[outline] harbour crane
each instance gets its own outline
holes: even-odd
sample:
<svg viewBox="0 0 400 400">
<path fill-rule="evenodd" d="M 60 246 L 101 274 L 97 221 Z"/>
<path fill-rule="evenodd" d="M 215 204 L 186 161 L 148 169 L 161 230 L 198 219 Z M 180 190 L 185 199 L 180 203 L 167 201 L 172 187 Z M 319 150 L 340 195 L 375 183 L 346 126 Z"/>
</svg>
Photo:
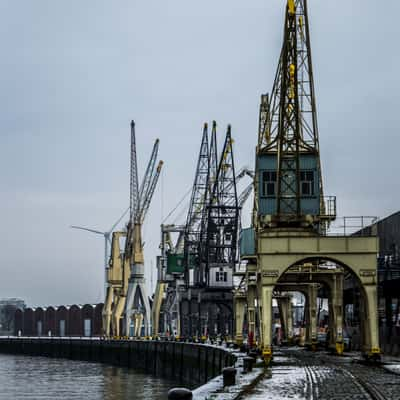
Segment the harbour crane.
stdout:
<svg viewBox="0 0 400 400">
<path fill-rule="evenodd" d="M 163 161 L 159 161 L 156 167 L 159 144 L 159 139 L 156 140 L 141 184 L 139 187 L 137 164 L 135 127 L 134 120 L 131 123 L 131 158 L 130 181 L 130 218 L 127 227 L 127 235 L 125 247 L 124 258 L 129 259 L 130 265 L 130 276 L 128 284 L 125 306 L 125 332 L 126 336 L 140 336 L 141 332 L 142 322 L 144 322 L 145 335 L 150 335 L 150 324 L 151 314 L 149 300 L 145 286 L 144 263 L 142 235 L 142 227 L 153 197 L 161 171 L 163 165 Z M 117 318 L 122 314 L 123 308 L 122 304 L 118 306 Z M 131 330 L 131 324 L 133 320 L 134 331 Z"/>
<path fill-rule="evenodd" d="M 148 334 L 150 323 L 150 306 L 145 285 L 142 234 L 142 226 L 151 203 L 164 162 L 160 160 L 156 168 L 156 164 L 159 145 L 159 139 L 156 140 L 141 184 L 139 188 L 137 164 L 135 126 L 134 120 L 131 125 L 130 174 L 130 217 L 126 227 L 126 231 L 114 232 L 112 239 L 112 251 L 108 267 L 108 287 L 103 314 L 103 332 L 109 337 L 111 330 L 114 336 L 119 337 L 123 330 L 126 336 L 131 336 L 131 321 L 134 316 L 134 336 L 140 335 L 142 322 L 144 319 L 146 334 Z M 125 322 L 121 319 L 125 312 Z M 122 247 L 121 243 L 122 238 L 125 242 Z M 125 323 L 121 326 L 121 322 Z"/>
<path fill-rule="evenodd" d="M 185 225 L 161 224 L 161 255 L 158 259 L 158 267 L 159 275 L 153 305 L 153 333 L 156 335 L 163 331 L 179 336 L 181 335 L 181 303 L 187 304 L 189 297 L 195 298 L 197 294 L 195 286 L 195 266 L 199 258 L 198 254 L 200 238 L 201 224 L 211 198 L 218 171 L 219 163 L 217 148 L 217 124 L 213 120 L 211 134 L 209 138 L 208 124 L 204 124 L 202 137 L 192 193 Z M 231 179 L 225 182 L 224 188 L 225 194 L 233 189 L 238 181 L 247 176 L 251 178 L 253 182 L 254 172 L 245 167 L 237 173 L 235 182 Z M 239 208 L 243 205 L 252 192 L 253 183 L 252 183 L 244 189 L 238 199 Z M 184 335 L 188 334 L 187 323 L 185 323 L 182 331 Z M 159 326 L 161 311 L 163 316 L 163 326 Z M 172 232 L 178 235 L 175 243 L 172 239 Z M 188 314 L 185 310 L 182 316 L 187 322 Z M 221 157 L 227 157 L 228 155 L 225 148 Z M 227 172 L 227 163 L 223 162 L 224 168 Z M 178 204 L 182 203 L 182 199 Z"/>
<path fill-rule="evenodd" d="M 346 263 L 353 257 L 351 246 L 346 243 L 346 248 L 340 247 L 340 238 L 326 239 L 327 226 L 336 219 L 336 198 L 332 196 L 324 197 L 313 73 L 307 0 L 287 0 L 286 4 L 283 43 L 271 94 L 261 95 L 258 143 L 256 150 L 256 168 L 255 193 L 252 228 L 242 230 L 241 257 L 246 263 L 246 283 L 244 287 L 247 292 L 236 296 L 235 312 L 236 318 L 236 337 L 238 345 L 242 340 L 244 313 L 247 301 L 249 338 L 256 334 L 256 321 L 259 320 L 259 340 L 265 361 L 269 363 L 272 357 L 272 320 L 271 307 L 275 286 L 282 281 L 293 283 L 290 291 L 301 291 L 299 275 L 287 276 L 288 263 L 300 247 L 303 260 L 295 260 L 297 269 L 309 265 L 318 269 L 324 261 L 323 253 L 333 258 L 340 257 L 341 252 L 346 253 Z M 332 338 L 336 337 L 337 352 L 342 351 L 342 336 L 341 323 L 342 317 L 341 278 L 328 277 L 326 281 L 331 289 L 331 302 L 335 304 L 331 327 Z M 310 346 L 315 346 L 317 334 L 315 319 L 316 301 L 315 284 L 319 280 L 309 275 L 306 280 L 308 312 L 307 341 Z M 314 251 L 313 243 L 318 239 L 318 250 Z M 372 344 L 371 353 L 376 353 L 376 347 Z M 377 339 L 374 332 L 369 338 Z M 369 288 L 371 293 L 376 288 Z"/>
<path fill-rule="evenodd" d="M 216 170 L 217 162 L 216 121 L 212 122 L 211 145 L 209 148 L 208 135 L 208 124 L 204 123 L 202 139 L 198 161 L 195 183 L 192 192 L 190 204 L 185 226 L 177 227 L 178 228 L 161 226 L 162 231 L 161 248 L 162 252 L 161 261 L 161 265 L 159 265 L 159 275 L 153 306 L 153 333 L 158 335 L 159 325 L 159 318 L 162 305 L 162 297 L 164 292 L 168 290 L 167 297 L 165 304 L 170 304 L 167 313 L 171 314 L 173 308 L 178 316 L 176 319 L 178 322 L 177 330 L 179 335 L 180 328 L 179 305 L 179 288 L 183 287 L 180 274 L 176 274 L 168 288 L 165 275 L 168 270 L 168 258 L 166 248 L 166 241 L 170 242 L 170 251 L 174 246 L 174 252 L 178 252 L 183 254 L 183 260 L 179 256 L 179 262 L 183 261 L 182 266 L 189 265 L 194 253 L 197 249 L 205 200 L 211 187 L 209 183 L 213 178 L 212 171 L 210 179 L 210 171 Z M 189 267 L 184 267 L 182 270 L 187 287 L 192 280 Z M 171 231 L 179 234 L 175 247 L 169 239 Z"/>
<path fill-rule="evenodd" d="M 237 228 L 238 210 L 235 173 L 233 158 L 231 130 L 229 125 L 226 135 L 224 146 L 219 159 L 217 158 L 216 141 L 211 135 L 211 145 L 208 146 L 207 124 L 205 125 L 200 150 L 185 231 L 184 250 L 184 259 L 186 290 L 182 297 L 182 305 L 181 326 L 183 334 L 191 336 L 196 332 L 200 335 L 215 331 L 217 323 L 219 333 L 231 331 L 232 310 L 233 267 L 232 261 L 236 260 L 237 244 Z"/>
<path fill-rule="evenodd" d="M 260 116 L 260 125 L 257 152 L 257 168 L 263 171 L 262 181 L 258 188 L 260 195 L 266 199 L 257 206 L 263 206 L 273 198 L 273 205 L 269 211 L 270 219 L 269 226 L 309 226 L 312 230 L 323 231 L 328 221 L 324 220 L 325 206 L 320 158 L 319 139 L 311 53 L 307 5 L 306 0 L 288 0 L 287 4 L 283 44 L 271 95 L 263 95 L 261 99 Z M 316 198 L 305 210 L 304 200 L 306 196 Z M 271 165 L 267 171 L 265 165 Z"/>
<path fill-rule="evenodd" d="M 231 136 L 231 128 L 229 124 L 227 131 L 225 141 L 214 182 L 212 182 L 212 190 L 203 213 L 200 236 L 200 240 L 198 243 L 199 260 L 197 266 L 197 285 L 204 287 L 208 287 L 216 285 L 220 288 L 222 288 L 219 277 L 223 277 L 225 283 L 225 276 L 232 274 L 237 258 L 237 237 L 239 209 L 236 182 L 236 178 L 233 153 L 233 140 Z M 212 272 L 216 277 L 216 283 L 211 277 Z M 226 281 L 228 283 L 232 280 L 228 278 Z"/>
</svg>

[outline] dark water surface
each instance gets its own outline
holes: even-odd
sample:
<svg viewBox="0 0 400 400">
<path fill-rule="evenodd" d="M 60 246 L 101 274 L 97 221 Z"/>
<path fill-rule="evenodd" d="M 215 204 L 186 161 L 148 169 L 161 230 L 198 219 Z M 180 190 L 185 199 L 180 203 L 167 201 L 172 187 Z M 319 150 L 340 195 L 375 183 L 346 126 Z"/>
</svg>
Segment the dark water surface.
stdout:
<svg viewBox="0 0 400 400">
<path fill-rule="evenodd" d="M 95 400 L 105 399 L 118 400 L 152 399 L 157 400 L 166 399 L 166 394 L 170 388 L 178 385 L 172 381 L 159 378 L 128 369 L 101 364 L 50 358 L 8 355 L 0 354 L 0 400 L 41 399 L 72 399 Z"/>
</svg>

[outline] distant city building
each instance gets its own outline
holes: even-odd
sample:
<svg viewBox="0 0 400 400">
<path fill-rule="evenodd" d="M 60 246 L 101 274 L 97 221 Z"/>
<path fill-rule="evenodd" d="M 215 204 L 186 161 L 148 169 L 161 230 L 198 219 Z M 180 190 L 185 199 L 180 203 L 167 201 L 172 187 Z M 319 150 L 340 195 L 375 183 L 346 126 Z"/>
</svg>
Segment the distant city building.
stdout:
<svg viewBox="0 0 400 400">
<path fill-rule="evenodd" d="M 24 310 L 26 306 L 24 300 L 17 298 L 7 298 L 3 299 L 0 299 L 0 335 L 8 335 L 13 333 L 14 329 L 14 318 L 16 310 Z"/>
<path fill-rule="evenodd" d="M 26 306 L 25 301 L 19 298 L 2 298 L 4 299 L 0 299 L 0 308 L 8 305 L 12 305 L 19 309 L 23 310 Z"/>
</svg>

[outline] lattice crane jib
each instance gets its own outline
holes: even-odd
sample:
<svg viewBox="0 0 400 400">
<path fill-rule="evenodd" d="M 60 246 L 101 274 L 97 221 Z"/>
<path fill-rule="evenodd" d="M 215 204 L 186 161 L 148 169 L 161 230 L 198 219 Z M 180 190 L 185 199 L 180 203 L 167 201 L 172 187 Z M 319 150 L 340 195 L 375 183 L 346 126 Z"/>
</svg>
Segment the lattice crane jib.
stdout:
<svg viewBox="0 0 400 400">
<path fill-rule="evenodd" d="M 214 183 L 216 179 L 217 172 L 218 166 L 218 162 L 217 139 L 217 132 L 216 134 L 217 126 L 216 121 L 213 121 L 212 128 L 211 136 L 210 151 L 210 160 L 209 165 L 210 163 L 208 182 L 209 180 L 209 191 L 208 195 L 211 195 Z"/>
<path fill-rule="evenodd" d="M 130 266 L 130 275 L 127 292 L 125 311 L 125 331 L 127 335 L 131 335 L 131 320 L 135 317 L 135 335 L 140 335 L 141 321 L 139 314 L 141 314 L 143 318 L 146 334 L 149 334 L 150 318 L 150 308 L 145 286 L 144 269 L 144 262 L 142 238 L 142 227 L 157 185 L 163 164 L 162 160 L 157 164 L 157 160 L 159 144 L 159 139 L 155 141 L 149 162 L 145 171 L 141 185 L 139 187 L 137 160 L 137 156 L 135 130 L 135 124 L 132 120 L 131 127 L 131 145 L 130 188 L 130 218 L 127 227 L 127 237 L 124 255 L 124 262 L 129 262 Z"/>
<path fill-rule="evenodd" d="M 238 199 L 236 185 L 236 179 L 233 152 L 233 140 L 231 136 L 231 129 L 229 125 L 228 128 L 223 148 L 211 197 L 207 204 L 206 218 L 202 225 L 205 235 L 201 236 L 205 238 L 200 245 L 201 253 L 201 270 L 205 272 L 201 274 L 203 280 L 202 285 L 211 286 L 210 277 L 210 273 L 213 268 L 219 269 L 220 268 L 228 267 L 233 271 L 237 256 L 237 235 L 239 211 Z"/>
<path fill-rule="evenodd" d="M 139 191 L 139 204 L 138 206 L 139 210 L 144 210 L 145 206 L 145 202 L 148 198 L 149 194 L 151 193 L 154 176 L 154 170 L 155 168 L 159 145 L 159 139 L 157 139 L 154 144 L 150 159 Z"/>
<path fill-rule="evenodd" d="M 257 152 L 258 183 L 256 187 L 258 202 L 257 206 L 259 214 L 268 216 L 267 220 L 278 226 L 303 226 L 307 224 L 320 227 L 321 216 L 325 215 L 320 157 L 316 108 L 311 53 L 309 26 L 306 0 L 287 0 L 283 45 L 271 95 L 263 95 L 261 99 L 259 125 L 259 134 Z"/>
<path fill-rule="evenodd" d="M 189 284 L 189 270 L 193 267 L 193 263 L 198 255 L 198 244 L 200 236 L 201 225 L 204 206 L 207 195 L 210 164 L 210 158 L 208 136 L 208 124 L 204 123 L 203 132 L 195 176 L 186 224 L 184 242 L 184 255 L 185 277 L 186 283 Z"/>
<path fill-rule="evenodd" d="M 130 222 L 133 223 L 135 214 L 139 203 L 139 193 L 138 172 L 137 165 L 136 142 L 135 127 L 135 123 L 132 119 L 131 124 L 131 143 L 130 166 Z"/>
<path fill-rule="evenodd" d="M 131 258 L 131 263 L 143 263 L 141 232 L 141 227 L 151 203 L 161 171 L 164 162 L 160 160 L 156 168 L 159 144 L 159 138 L 155 141 L 151 155 L 141 184 L 139 188 L 136 141 L 135 128 L 135 124 L 133 120 L 131 123 L 131 157 L 130 161 L 131 165 L 130 170 L 130 217 L 127 228 L 127 239 L 125 252 L 126 256 Z"/>
</svg>

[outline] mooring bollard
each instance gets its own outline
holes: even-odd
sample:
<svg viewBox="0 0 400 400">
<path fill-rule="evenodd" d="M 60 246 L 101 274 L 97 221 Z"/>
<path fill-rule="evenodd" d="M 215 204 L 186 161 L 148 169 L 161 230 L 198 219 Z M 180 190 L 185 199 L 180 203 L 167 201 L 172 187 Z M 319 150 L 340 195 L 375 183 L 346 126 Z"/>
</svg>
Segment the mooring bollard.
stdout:
<svg viewBox="0 0 400 400">
<path fill-rule="evenodd" d="M 231 367 L 228 367 L 223 369 L 223 386 L 231 386 L 235 385 L 236 381 L 236 374 L 237 370 L 235 368 Z"/>
<path fill-rule="evenodd" d="M 254 363 L 258 362 L 257 361 L 258 355 L 258 353 L 254 351 L 250 351 L 248 355 L 248 356 L 253 358 L 254 359 Z"/>
<path fill-rule="evenodd" d="M 243 372 L 246 373 L 247 373 L 252 371 L 253 365 L 255 361 L 253 357 L 244 357 L 243 360 Z"/>
<path fill-rule="evenodd" d="M 191 400 L 193 399 L 193 395 L 191 391 L 185 388 L 174 388 L 168 391 L 168 400 Z"/>
</svg>

